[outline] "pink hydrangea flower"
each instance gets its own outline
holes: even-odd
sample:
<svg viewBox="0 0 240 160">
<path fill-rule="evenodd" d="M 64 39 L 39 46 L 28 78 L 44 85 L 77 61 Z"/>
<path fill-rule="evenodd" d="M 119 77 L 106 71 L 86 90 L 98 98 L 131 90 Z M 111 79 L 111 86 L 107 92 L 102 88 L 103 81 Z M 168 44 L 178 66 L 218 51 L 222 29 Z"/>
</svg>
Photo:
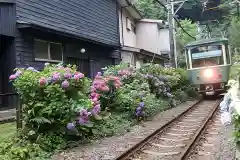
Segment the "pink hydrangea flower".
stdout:
<svg viewBox="0 0 240 160">
<path fill-rule="evenodd" d="M 95 97 L 91 100 L 95 103 L 98 101 L 98 98 Z"/>
<path fill-rule="evenodd" d="M 44 77 L 43 77 L 39 79 L 39 85 L 41 85 L 42 86 L 47 84 L 47 79 Z"/>
<path fill-rule="evenodd" d="M 79 80 L 80 78 L 80 76 L 78 75 L 74 75 L 74 79 L 76 80 Z"/>
<path fill-rule="evenodd" d="M 79 73 L 80 78 L 83 78 L 85 75 L 83 73 Z"/>
<path fill-rule="evenodd" d="M 10 75 L 9 79 L 12 80 L 14 80 L 18 77 L 15 75 Z"/>
<path fill-rule="evenodd" d="M 69 83 L 66 79 L 65 81 L 63 81 L 61 86 L 63 86 L 61 87 L 65 89 L 68 88 L 70 84 Z"/>
<path fill-rule="evenodd" d="M 68 68 L 68 67 L 64 69 L 66 72 L 70 72 L 71 70 L 71 68 Z"/>
<path fill-rule="evenodd" d="M 102 73 L 101 72 L 97 72 L 97 76 L 102 76 Z"/>
</svg>

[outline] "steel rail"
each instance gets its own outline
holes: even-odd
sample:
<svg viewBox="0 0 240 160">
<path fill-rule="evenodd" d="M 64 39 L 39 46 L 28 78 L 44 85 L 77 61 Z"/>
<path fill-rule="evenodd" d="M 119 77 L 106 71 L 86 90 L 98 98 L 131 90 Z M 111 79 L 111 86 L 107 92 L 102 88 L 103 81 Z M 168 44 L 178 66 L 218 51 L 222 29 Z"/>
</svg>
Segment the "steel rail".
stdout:
<svg viewBox="0 0 240 160">
<path fill-rule="evenodd" d="M 194 104 L 190 107 L 184 111 L 184 112 L 172 119 L 168 122 L 155 131 L 144 139 L 140 141 L 140 142 L 136 144 L 132 147 L 116 158 L 113 160 L 126 160 L 136 153 L 139 150 L 155 137 L 158 134 L 164 132 L 164 130 L 165 130 L 178 119 L 179 119 L 189 112 L 190 110 L 194 109 L 194 107 L 200 103 L 201 101 L 202 103 L 202 99 L 199 100 Z"/>
<path fill-rule="evenodd" d="M 200 139 L 202 134 L 203 134 L 207 127 L 207 125 L 212 118 L 215 114 L 217 111 L 218 107 L 222 100 L 223 99 L 219 100 L 218 100 L 213 109 L 205 120 L 203 124 L 201 126 L 197 131 L 193 138 L 191 140 L 188 144 L 184 151 L 183 151 L 179 157 L 179 160 L 184 160 L 188 159 L 191 154 L 191 152 L 196 146 Z"/>
</svg>

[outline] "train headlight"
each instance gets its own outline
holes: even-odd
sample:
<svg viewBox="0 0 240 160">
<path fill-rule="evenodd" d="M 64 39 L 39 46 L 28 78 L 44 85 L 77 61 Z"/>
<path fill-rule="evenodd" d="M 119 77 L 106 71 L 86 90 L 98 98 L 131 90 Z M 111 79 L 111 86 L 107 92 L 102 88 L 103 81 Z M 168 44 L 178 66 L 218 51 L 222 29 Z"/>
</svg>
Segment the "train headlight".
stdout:
<svg viewBox="0 0 240 160">
<path fill-rule="evenodd" d="M 204 77 L 210 78 L 213 77 L 214 74 L 212 69 L 206 69 L 204 72 Z"/>
</svg>

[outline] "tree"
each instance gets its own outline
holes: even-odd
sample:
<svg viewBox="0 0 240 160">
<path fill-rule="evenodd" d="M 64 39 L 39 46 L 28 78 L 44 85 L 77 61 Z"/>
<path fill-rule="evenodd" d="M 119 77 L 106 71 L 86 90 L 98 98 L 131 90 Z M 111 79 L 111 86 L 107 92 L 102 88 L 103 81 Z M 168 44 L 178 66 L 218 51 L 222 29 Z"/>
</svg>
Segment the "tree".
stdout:
<svg viewBox="0 0 240 160">
<path fill-rule="evenodd" d="M 176 43 L 178 54 L 178 63 L 180 67 L 186 66 L 185 65 L 185 55 L 183 49 L 185 45 L 195 40 L 196 39 L 194 39 L 188 35 L 189 34 L 194 37 L 196 37 L 197 33 L 196 27 L 196 23 L 194 23 L 191 21 L 187 19 L 183 20 L 181 20 L 180 23 L 183 29 L 188 32 L 189 33 L 188 34 L 181 29 L 180 27 L 177 27 L 176 38 Z"/>
<path fill-rule="evenodd" d="M 153 1 L 155 0 L 138 0 L 136 4 L 135 4 L 137 8 L 142 14 L 144 18 L 159 19 L 163 20 L 167 19 L 167 14 L 162 6 L 161 6 L 157 3 Z"/>
<path fill-rule="evenodd" d="M 239 22 L 238 17 L 233 17 L 229 27 L 229 39 L 230 45 L 232 49 L 232 50 L 234 53 L 238 53 L 239 55 L 239 51 L 238 51 L 240 47 L 240 34 L 239 30 L 240 26 L 240 20 Z"/>
</svg>

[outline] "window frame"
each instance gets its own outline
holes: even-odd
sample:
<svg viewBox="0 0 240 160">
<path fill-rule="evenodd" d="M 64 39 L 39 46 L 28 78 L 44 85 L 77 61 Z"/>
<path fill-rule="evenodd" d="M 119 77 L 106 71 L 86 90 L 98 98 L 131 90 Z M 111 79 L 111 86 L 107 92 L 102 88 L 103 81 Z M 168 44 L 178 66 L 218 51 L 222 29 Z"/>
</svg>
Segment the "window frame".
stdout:
<svg viewBox="0 0 240 160">
<path fill-rule="evenodd" d="M 221 47 L 222 52 L 222 56 L 223 64 L 220 65 L 210 66 L 209 67 L 223 66 L 226 65 L 226 55 L 225 50 L 226 52 L 224 44 L 220 43 L 214 43 L 212 44 L 208 44 L 211 45 L 220 45 Z M 195 48 L 197 46 L 193 46 L 188 48 L 188 52 L 190 60 L 190 69 L 198 69 L 205 68 L 205 66 L 201 67 L 193 67 L 192 54 L 191 49 Z"/>
<path fill-rule="evenodd" d="M 63 62 L 63 46 L 62 43 L 50 41 L 39 39 L 35 38 L 34 41 L 34 57 L 35 61 L 51 62 Z M 48 46 L 48 59 L 37 58 L 36 56 L 36 52 L 35 48 L 36 50 L 35 43 L 36 41 L 41 42 L 47 42 Z M 61 58 L 62 60 L 52 60 L 51 58 L 51 54 L 50 52 L 51 48 L 51 44 L 56 44 L 61 46 Z"/>
</svg>

